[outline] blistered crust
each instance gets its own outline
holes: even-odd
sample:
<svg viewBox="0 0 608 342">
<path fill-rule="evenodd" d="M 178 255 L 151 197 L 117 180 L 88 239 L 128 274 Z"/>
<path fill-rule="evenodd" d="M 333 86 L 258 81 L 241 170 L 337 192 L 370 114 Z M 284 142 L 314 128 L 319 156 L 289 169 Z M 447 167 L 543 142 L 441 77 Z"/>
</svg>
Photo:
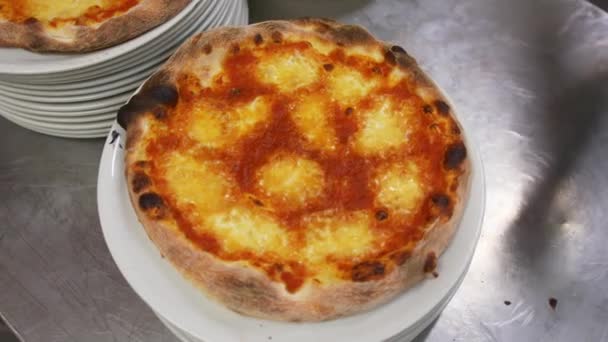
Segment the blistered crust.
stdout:
<svg viewBox="0 0 608 342">
<path fill-rule="evenodd" d="M 382 264 L 366 263 L 354 271 L 352 280 L 330 285 L 321 285 L 311 282 L 295 293 L 287 292 L 282 283 L 273 281 L 261 270 L 235 262 L 226 262 L 200 249 L 170 224 L 174 219 L 160 196 L 156 194 L 154 185 L 146 176 L 146 162 L 141 160 L 140 142 L 146 134 L 147 121 L 154 119 L 154 110 L 168 105 L 154 100 L 149 90 L 160 85 L 170 87 L 176 80 L 176 75 L 184 65 L 189 65 L 199 58 L 220 58 L 212 53 L 217 49 L 232 49 L 244 40 L 252 40 L 256 45 L 268 40 L 278 42 L 296 31 L 301 38 L 307 35 L 320 35 L 344 46 L 382 47 L 385 52 L 384 58 L 392 61 L 401 68 L 414 73 L 416 84 L 434 104 L 428 111 L 440 115 L 450 115 L 454 120 L 455 129 L 462 130 L 452 114 L 450 104 L 418 67 L 415 61 L 400 47 L 378 42 L 365 30 L 357 26 L 343 25 L 324 19 L 303 19 L 294 21 L 270 21 L 242 28 L 222 28 L 200 34 L 194 37 L 177 52 L 145 86 L 141 96 L 156 104 L 143 110 L 123 111 L 118 120 L 128 131 L 128 148 L 126 157 L 128 188 L 134 208 L 148 235 L 167 259 L 188 278 L 210 296 L 237 312 L 261 318 L 289 321 L 314 321 L 331 319 L 367 310 L 386 302 L 427 277 L 440 276 L 437 272 L 437 259 L 448 245 L 460 221 L 468 193 L 471 166 L 464 145 L 454 147 L 454 152 L 446 151 L 444 168 L 459 170 L 456 206 L 450 207 L 451 199 L 438 193 L 432 199 L 438 208 L 450 208 L 450 218 L 445 221 L 437 219 L 429 225 L 423 237 L 412 251 L 395 255 L 396 267 L 386 270 Z M 375 213 L 378 220 L 386 218 L 382 213 Z"/>
<path fill-rule="evenodd" d="M 69 26 L 65 28 L 73 38 L 69 39 L 59 39 L 49 34 L 42 23 L 34 19 L 29 19 L 22 23 L 16 23 L 0 20 L 0 47 L 16 47 L 38 52 L 88 52 L 116 45 L 138 36 L 151 29 L 165 22 L 181 11 L 191 0 L 143 0 L 138 4 L 127 11 L 127 12 L 107 20 L 97 27 L 81 26 Z"/>
</svg>

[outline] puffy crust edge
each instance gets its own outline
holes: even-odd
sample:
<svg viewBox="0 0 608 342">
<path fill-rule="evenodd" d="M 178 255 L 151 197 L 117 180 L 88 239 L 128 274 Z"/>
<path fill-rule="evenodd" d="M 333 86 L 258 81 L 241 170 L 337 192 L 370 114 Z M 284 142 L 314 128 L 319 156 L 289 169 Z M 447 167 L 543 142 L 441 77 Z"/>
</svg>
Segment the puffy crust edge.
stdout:
<svg viewBox="0 0 608 342">
<path fill-rule="evenodd" d="M 237 312 L 260 318 L 287 321 L 316 321 L 332 319 L 368 310 L 388 301 L 430 275 L 428 267 L 429 259 L 440 256 L 449 244 L 457 228 L 463 213 L 469 191 L 470 158 L 466 158 L 460 166 L 459 186 L 457 191 L 458 201 L 449 220 L 432 224 L 406 261 L 393 269 L 380 279 L 361 282 L 348 281 L 332 285 L 318 285 L 310 283 L 295 294 L 288 293 L 280 283 L 273 282 L 262 271 L 221 260 L 210 254 L 201 250 L 167 224 L 150 216 L 138 206 L 139 196 L 143 193 L 154 191 L 153 187 L 137 192 L 132 187 L 137 168 L 134 153 L 145 130 L 145 123 L 150 116 L 141 115 L 132 118 L 128 126 L 126 165 L 126 174 L 129 194 L 135 210 L 148 235 L 163 255 L 186 277 L 211 297 Z M 359 26 L 341 25 L 333 21 L 321 19 L 302 19 L 291 22 L 283 21 L 269 21 L 244 28 L 222 28 L 197 35 L 184 45 L 161 70 L 158 78 L 153 78 L 150 82 L 155 83 L 160 79 L 169 80 L 180 64 L 201 53 L 205 44 L 228 46 L 244 36 L 252 36 L 256 33 L 288 32 L 292 28 L 311 26 L 316 30 L 330 31 L 336 41 L 351 44 L 381 44 L 389 50 L 391 46 L 365 37 L 372 36 Z M 415 60 L 399 50 L 396 54 L 396 60 L 400 66 L 417 74 L 416 81 L 422 87 L 431 89 L 437 98 L 447 102 L 433 83 L 417 66 Z M 456 117 L 452 116 L 457 125 Z"/>
<path fill-rule="evenodd" d="M 54 38 L 48 33 L 40 22 L 35 20 L 30 20 L 23 23 L 16 23 L 5 21 L 0 23 L 0 47 L 15 47 L 37 52 L 88 52 L 116 45 L 136 37 L 165 22 L 181 11 L 191 0 L 143 0 L 142 2 L 121 15 L 107 20 L 97 27 L 77 26 L 73 27 L 74 33 L 74 39 L 65 41 Z"/>
</svg>

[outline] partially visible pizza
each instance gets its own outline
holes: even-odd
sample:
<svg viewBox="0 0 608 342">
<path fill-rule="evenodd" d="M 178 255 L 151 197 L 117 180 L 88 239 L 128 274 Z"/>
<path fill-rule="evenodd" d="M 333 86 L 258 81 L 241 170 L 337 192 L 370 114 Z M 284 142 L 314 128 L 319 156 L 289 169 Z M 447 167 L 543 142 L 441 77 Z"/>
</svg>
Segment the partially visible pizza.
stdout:
<svg viewBox="0 0 608 342">
<path fill-rule="evenodd" d="M 0 0 L 0 46 L 25 48 L 29 50 L 45 52 L 84 52 L 109 47 L 135 37 L 166 21 L 183 9 L 192 0 L 29 0 Z"/>
<path fill-rule="evenodd" d="M 211 296 L 237 312 L 275 320 L 302 321 L 325 320 L 370 309 L 390 299 L 426 277 L 437 276 L 437 261 L 455 232 L 467 198 L 470 167 L 464 138 L 451 106 L 403 48 L 378 41 L 363 28 L 320 19 L 304 19 L 292 21 L 272 21 L 239 28 L 221 28 L 194 36 L 165 64 L 119 112 L 118 121 L 127 131 L 126 176 L 133 206 L 151 240 L 173 265 Z"/>
</svg>

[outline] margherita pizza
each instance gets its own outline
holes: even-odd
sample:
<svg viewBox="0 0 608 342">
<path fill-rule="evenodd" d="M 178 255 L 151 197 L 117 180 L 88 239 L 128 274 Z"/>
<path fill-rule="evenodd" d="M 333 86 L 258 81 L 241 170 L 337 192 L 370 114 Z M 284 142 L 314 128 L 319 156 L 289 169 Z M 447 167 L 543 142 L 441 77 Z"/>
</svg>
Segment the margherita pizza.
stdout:
<svg viewBox="0 0 608 342">
<path fill-rule="evenodd" d="M 359 312 L 381 304 L 426 277 L 436 275 L 437 260 L 455 232 L 467 195 L 470 166 L 462 132 L 449 104 L 403 48 L 377 41 L 364 29 L 327 20 L 303 19 L 292 21 L 272 21 L 239 28 L 221 28 L 194 36 L 165 64 L 119 112 L 118 122 L 127 130 L 126 172 L 129 192 L 135 211 L 152 241 L 172 264 L 212 297 L 239 313 L 276 320 L 301 321 L 325 320 Z"/>
<path fill-rule="evenodd" d="M 0 46 L 24 48 L 35 51 L 74 52 L 84 52 L 112 46 L 135 37 L 168 20 L 186 6 L 191 0 L 23 0 L 0 0 Z"/>
</svg>

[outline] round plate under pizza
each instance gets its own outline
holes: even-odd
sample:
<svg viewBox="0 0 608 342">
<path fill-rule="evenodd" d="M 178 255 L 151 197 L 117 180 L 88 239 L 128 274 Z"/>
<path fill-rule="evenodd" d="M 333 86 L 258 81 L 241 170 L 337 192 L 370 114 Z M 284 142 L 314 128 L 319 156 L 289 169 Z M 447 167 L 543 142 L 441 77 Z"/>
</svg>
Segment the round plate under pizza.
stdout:
<svg viewBox="0 0 608 342">
<path fill-rule="evenodd" d="M 337 335 L 348 341 L 381 341 L 392 337 L 415 325 L 434 311 L 450 294 L 468 268 L 480 234 L 485 204 L 485 186 L 482 162 L 476 144 L 467 136 L 471 166 L 471 185 L 469 199 L 463 213 L 460 225 L 452 241 L 439 260 L 437 269 L 441 277 L 420 283 L 386 304 L 373 310 L 336 320 L 314 323 L 288 323 L 263 320 L 240 315 L 209 299 L 179 273 L 166 259 L 162 258 L 138 221 L 129 199 L 124 176 L 125 131 L 115 123 L 105 143 L 98 176 L 98 209 L 104 237 L 111 253 L 122 274 L 140 297 L 167 321 L 203 341 L 268 341 L 269 335 L 275 340 L 333 342 Z M 467 122 L 461 119 L 466 133 Z"/>
</svg>

